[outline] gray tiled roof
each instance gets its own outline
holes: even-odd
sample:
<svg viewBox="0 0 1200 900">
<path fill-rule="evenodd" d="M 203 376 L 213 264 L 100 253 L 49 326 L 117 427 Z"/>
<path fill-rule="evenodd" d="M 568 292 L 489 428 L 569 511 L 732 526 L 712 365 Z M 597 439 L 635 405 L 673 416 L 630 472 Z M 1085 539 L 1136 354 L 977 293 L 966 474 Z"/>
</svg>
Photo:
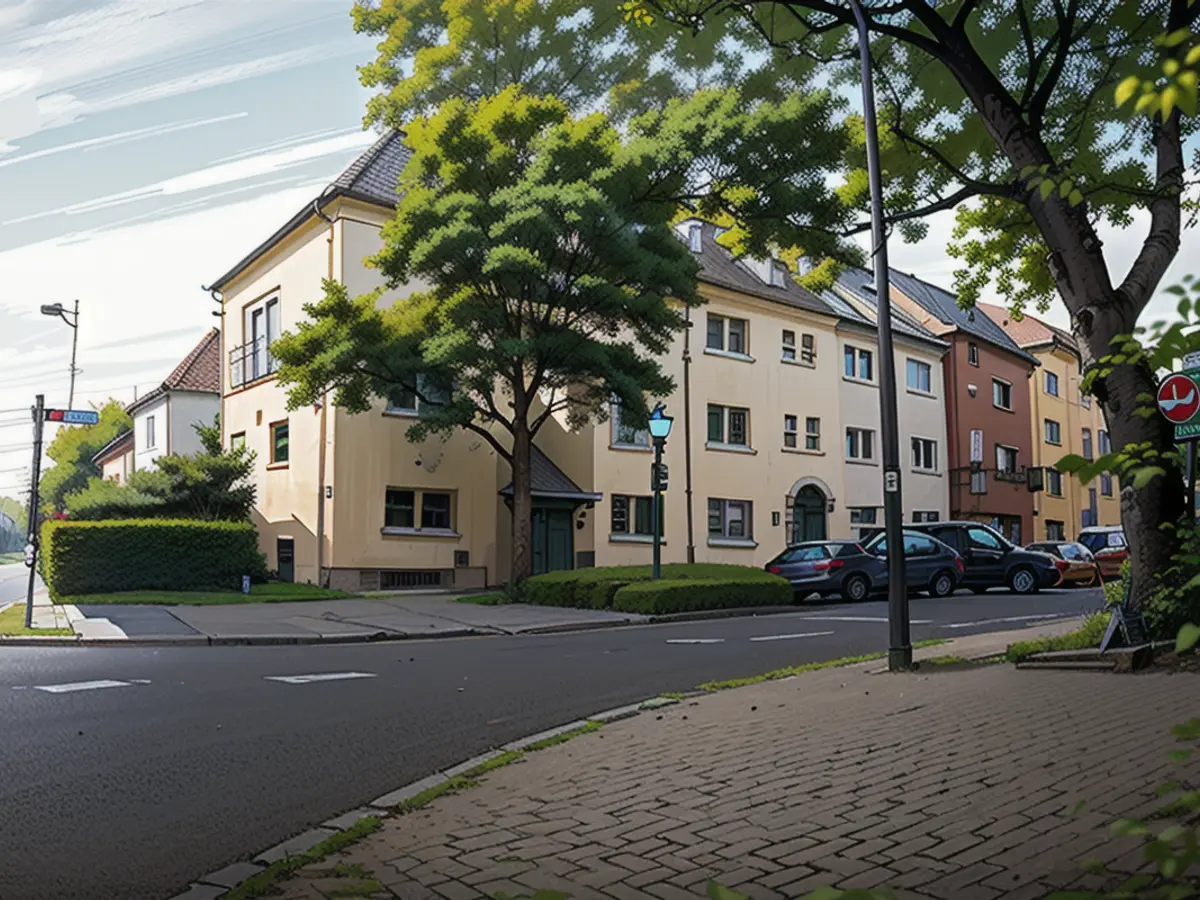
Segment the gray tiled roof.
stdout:
<svg viewBox="0 0 1200 900">
<path fill-rule="evenodd" d="M 889 268 L 889 278 L 893 286 L 944 324 L 965 332 L 1028 361 L 1036 364 L 1036 359 L 1022 349 L 1006 334 L 1004 330 L 981 310 L 964 310 L 959 307 L 955 295 L 941 288 L 893 268 Z M 866 287 L 873 282 L 873 276 L 864 269 L 850 268 L 840 276 L 839 283 L 853 291 L 856 296 L 874 302 L 874 293 Z"/>
<path fill-rule="evenodd" d="M 403 132 L 391 131 L 381 137 L 332 182 L 332 189 L 393 207 L 397 199 L 397 186 L 400 174 L 412 155 L 410 150 L 403 144 Z"/>
<path fill-rule="evenodd" d="M 872 312 L 870 317 L 864 316 L 842 297 L 833 291 L 825 291 L 821 297 L 845 318 L 875 328 L 878 317 L 876 298 L 868 292 L 852 292 L 855 299 Z M 949 346 L 934 334 L 897 306 L 893 305 L 891 309 L 891 320 L 893 332 L 909 336 L 938 346 L 944 349 Z M 846 316 L 842 310 L 849 310 L 852 315 Z M 839 285 L 845 290 L 846 286 L 839 281 Z"/>
<path fill-rule="evenodd" d="M 598 500 L 602 499 L 602 495 L 584 491 L 572 480 L 542 451 L 536 445 L 532 447 L 531 466 L 532 495 L 565 499 Z M 500 495 L 511 495 L 514 490 L 512 481 L 500 491 Z"/>
</svg>

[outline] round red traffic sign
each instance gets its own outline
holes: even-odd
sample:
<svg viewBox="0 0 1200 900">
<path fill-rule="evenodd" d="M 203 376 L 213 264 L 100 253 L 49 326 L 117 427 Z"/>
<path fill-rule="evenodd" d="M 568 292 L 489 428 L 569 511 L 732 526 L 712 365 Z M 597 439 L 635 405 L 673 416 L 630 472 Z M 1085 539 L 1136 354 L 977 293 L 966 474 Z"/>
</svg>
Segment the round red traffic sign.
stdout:
<svg viewBox="0 0 1200 900">
<path fill-rule="evenodd" d="M 1200 393 L 1195 382 L 1188 376 L 1176 373 L 1169 376 L 1160 384 L 1157 395 L 1158 406 L 1163 415 L 1170 421 L 1177 424 L 1188 422 L 1200 411 Z"/>
</svg>

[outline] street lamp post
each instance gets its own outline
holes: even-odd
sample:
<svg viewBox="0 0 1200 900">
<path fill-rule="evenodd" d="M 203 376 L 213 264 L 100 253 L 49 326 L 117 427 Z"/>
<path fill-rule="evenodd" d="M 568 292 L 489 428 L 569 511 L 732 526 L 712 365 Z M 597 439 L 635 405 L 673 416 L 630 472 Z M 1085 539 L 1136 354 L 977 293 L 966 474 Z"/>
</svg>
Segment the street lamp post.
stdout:
<svg viewBox="0 0 1200 900">
<path fill-rule="evenodd" d="M 884 512 L 887 552 L 889 631 L 889 670 L 896 671 L 912 668 L 912 652 L 903 542 L 903 508 L 902 504 L 897 403 L 891 321 L 890 291 L 875 103 L 874 99 L 868 26 L 859 0 L 849 0 L 856 19 L 861 67 L 864 125 L 872 209 L 872 246 L 877 313 L 884 492 Z"/>
<path fill-rule="evenodd" d="M 653 497 L 652 503 L 653 551 L 652 578 L 656 580 L 661 577 L 661 543 L 662 493 L 667 487 L 667 472 L 666 465 L 662 463 L 662 454 L 673 423 L 673 417 L 666 415 L 664 406 L 661 402 L 656 405 L 649 418 L 649 430 L 653 441 L 654 453 L 654 461 L 652 465 L 651 482 Z"/>
<path fill-rule="evenodd" d="M 73 312 L 69 312 L 59 303 L 42 305 L 40 310 L 43 315 L 61 318 L 73 331 L 72 350 L 70 372 L 70 388 L 68 404 L 68 409 L 73 408 L 73 401 L 75 378 L 78 371 L 76 367 L 76 356 L 78 332 L 79 302 L 76 298 Z"/>
</svg>

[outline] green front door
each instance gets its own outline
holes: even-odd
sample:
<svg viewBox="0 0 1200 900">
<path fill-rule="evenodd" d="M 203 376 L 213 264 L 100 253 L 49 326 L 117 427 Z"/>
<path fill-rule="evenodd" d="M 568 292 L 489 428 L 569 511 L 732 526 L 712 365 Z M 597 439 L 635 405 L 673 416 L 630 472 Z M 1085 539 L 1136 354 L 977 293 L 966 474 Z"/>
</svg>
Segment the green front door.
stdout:
<svg viewBox="0 0 1200 900">
<path fill-rule="evenodd" d="M 805 485 L 796 495 L 793 502 L 793 542 L 819 541 L 827 538 L 826 500 L 821 491 L 811 485 Z"/>
<path fill-rule="evenodd" d="M 573 508 L 556 508 L 539 506 L 533 510 L 533 548 L 532 559 L 534 575 L 550 571 L 573 569 L 573 528 L 574 512 Z"/>
</svg>

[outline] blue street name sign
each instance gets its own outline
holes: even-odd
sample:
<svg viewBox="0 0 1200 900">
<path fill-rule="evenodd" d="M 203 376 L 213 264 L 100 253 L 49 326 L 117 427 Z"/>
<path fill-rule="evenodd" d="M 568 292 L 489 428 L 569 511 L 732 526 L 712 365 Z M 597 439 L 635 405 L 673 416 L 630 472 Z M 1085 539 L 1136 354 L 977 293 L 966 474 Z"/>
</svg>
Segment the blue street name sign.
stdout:
<svg viewBox="0 0 1200 900">
<path fill-rule="evenodd" d="M 49 409 L 45 411 L 45 421 L 74 425 L 96 425 L 99 421 L 99 412 L 92 410 L 70 410 Z"/>
</svg>

